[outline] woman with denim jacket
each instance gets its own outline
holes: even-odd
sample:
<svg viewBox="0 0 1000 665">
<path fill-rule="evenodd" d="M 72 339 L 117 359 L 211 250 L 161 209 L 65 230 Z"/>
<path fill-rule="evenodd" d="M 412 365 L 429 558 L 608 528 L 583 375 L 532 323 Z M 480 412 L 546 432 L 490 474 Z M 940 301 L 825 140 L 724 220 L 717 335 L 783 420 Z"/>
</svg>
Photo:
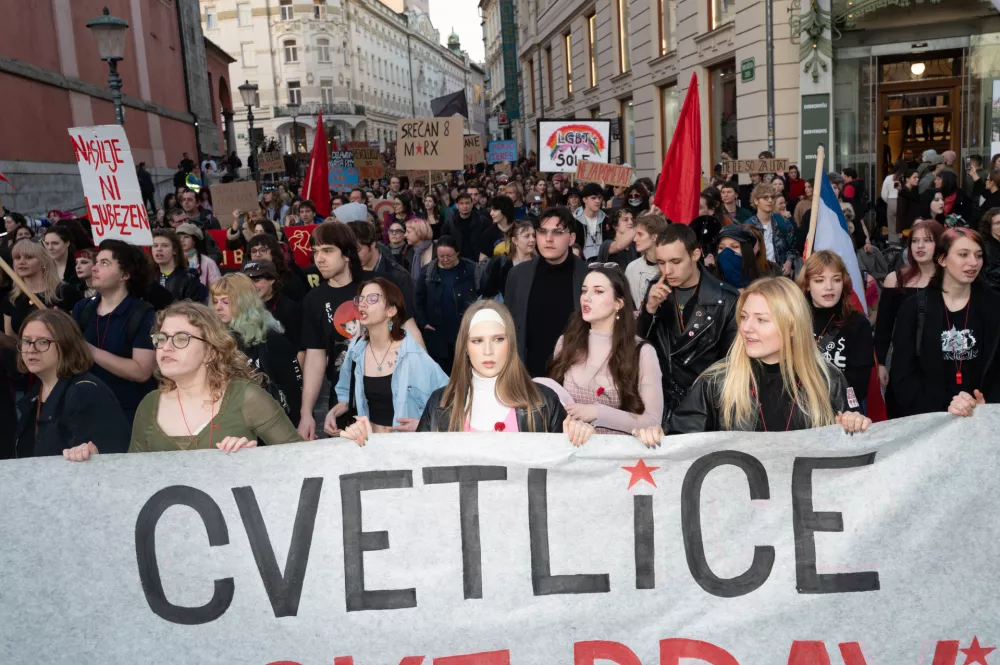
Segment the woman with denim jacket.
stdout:
<svg viewBox="0 0 1000 665">
<path fill-rule="evenodd" d="M 324 430 L 332 436 L 341 435 L 363 445 L 368 430 L 374 433 L 415 431 L 430 394 L 448 383 L 448 377 L 439 366 L 413 338 L 404 333 L 403 324 L 407 318 L 403 294 L 397 286 L 389 280 L 379 277 L 362 284 L 354 301 L 364 333 L 349 348 L 335 388 L 338 402 L 327 415 Z M 337 426 L 336 418 L 348 412 L 352 398 L 358 415 L 355 423 L 341 431 Z"/>
<path fill-rule="evenodd" d="M 773 187 L 763 184 L 755 187 L 751 196 L 751 201 L 758 213 L 745 222 L 762 231 L 765 239 L 765 248 L 767 259 L 777 265 L 782 275 L 791 277 L 793 262 L 797 254 L 794 223 L 774 210 L 775 198 Z"/>
</svg>

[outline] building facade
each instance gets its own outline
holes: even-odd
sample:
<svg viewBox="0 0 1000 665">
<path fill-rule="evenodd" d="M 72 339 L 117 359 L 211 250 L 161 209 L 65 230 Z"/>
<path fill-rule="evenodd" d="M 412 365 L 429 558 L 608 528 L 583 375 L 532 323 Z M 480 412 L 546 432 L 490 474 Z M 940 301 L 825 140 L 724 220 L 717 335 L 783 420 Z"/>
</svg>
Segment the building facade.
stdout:
<svg viewBox="0 0 1000 665">
<path fill-rule="evenodd" d="M 201 0 L 204 33 L 235 58 L 229 73 L 237 85 L 246 81 L 259 85 L 260 108 L 253 109 L 255 128 L 261 129 L 263 140 L 277 139 L 287 153 L 309 154 L 318 115 L 321 110 L 329 142 L 370 141 L 384 148 L 394 141 L 398 119 L 431 115 L 430 102 L 435 97 L 465 89 L 471 108 L 477 84 L 482 90 L 484 76 L 473 69 L 467 55 L 459 49 L 451 50 L 440 43 L 440 35 L 419 2 L 409 3 L 411 9 L 401 14 L 378 0 Z M 236 112 L 238 152 L 245 160 L 249 147 L 245 107 Z"/>
<path fill-rule="evenodd" d="M 220 155 L 226 146 L 221 126 L 230 95 L 227 76 L 228 58 L 205 41 L 201 28 L 197 0 L 114 0 L 100 1 L 40 0 L 33 2 L 4 2 L 5 20 L 0 23 L 0 90 L 7 101 L 0 126 L 0 171 L 14 183 L 15 190 L 0 182 L 0 196 L 6 208 L 35 215 L 54 208 L 83 213 L 85 206 L 79 172 L 66 128 L 115 123 L 115 116 L 108 81 L 108 65 L 99 58 L 96 41 L 85 23 L 101 15 L 103 7 L 128 22 L 124 59 L 117 65 L 123 84 L 125 126 L 135 162 L 146 162 L 162 197 L 171 187 L 170 179 L 184 151 L 192 157 Z"/>
<path fill-rule="evenodd" d="M 487 89 L 488 129 L 490 140 L 504 140 L 504 133 L 497 120 L 498 115 L 506 109 L 505 78 L 501 32 L 500 0 L 480 0 L 479 6 L 483 29 Z"/>
<path fill-rule="evenodd" d="M 772 38 L 769 43 L 765 0 L 525 0 L 518 3 L 518 45 L 523 123 L 516 134 L 523 152 L 537 150 L 536 122 L 541 118 L 603 118 L 618 122 L 620 138 L 612 142 L 612 160 L 632 164 L 638 176 L 655 177 L 661 170 L 692 75 L 697 75 L 701 104 L 702 160 L 706 174 L 724 156 L 748 158 L 768 149 L 801 165 L 808 176 L 814 172 L 816 145 L 825 143 L 828 153 L 827 168 L 857 167 L 873 184 L 886 174 L 885 167 L 906 148 L 950 148 L 964 155 L 1000 153 L 1000 128 L 994 139 L 986 137 L 992 116 L 983 113 L 995 98 L 1000 113 L 1000 86 L 994 96 L 994 44 L 1000 44 L 1000 18 L 987 0 L 831 0 L 773 0 Z M 772 45 L 773 124 L 768 121 L 768 44 Z"/>
</svg>

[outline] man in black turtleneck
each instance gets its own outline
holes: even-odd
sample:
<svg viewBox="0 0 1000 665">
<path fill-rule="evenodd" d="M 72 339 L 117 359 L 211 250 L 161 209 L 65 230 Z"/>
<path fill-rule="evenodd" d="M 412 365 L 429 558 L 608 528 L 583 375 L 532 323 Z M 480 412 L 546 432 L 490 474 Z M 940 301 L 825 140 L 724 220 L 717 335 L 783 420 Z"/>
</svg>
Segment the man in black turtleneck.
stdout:
<svg viewBox="0 0 1000 665">
<path fill-rule="evenodd" d="M 536 233 L 539 256 L 518 265 L 510 270 L 505 291 L 505 301 L 512 314 L 516 326 L 518 353 L 532 377 L 544 377 L 557 340 L 564 330 L 572 314 L 579 306 L 580 294 L 588 265 L 572 253 L 569 248 L 575 241 L 575 221 L 571 212 L 566 207 L 552 207 L 542 212 Z"/>
</svg>

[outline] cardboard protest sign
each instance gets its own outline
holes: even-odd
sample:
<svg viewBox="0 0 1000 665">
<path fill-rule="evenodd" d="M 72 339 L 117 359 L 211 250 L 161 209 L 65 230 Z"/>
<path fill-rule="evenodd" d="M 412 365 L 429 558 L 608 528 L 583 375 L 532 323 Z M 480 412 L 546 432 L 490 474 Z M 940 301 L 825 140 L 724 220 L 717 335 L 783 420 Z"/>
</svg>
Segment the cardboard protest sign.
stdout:
<svg viewBox="0 0 1000 665">
<path fill-rule="evenodd" d="M 1000 638 L 996 613 L 1000 496 L 995 490 L 1000 409 L 986 404 L 971 419 L 936 414 L 878 424 L 864 435 L 849 437 L 838 427 L 787 433 L 715 433 L 669 438 L 663 448 L 645 449 L 631 436 L 597 436 L 577 450 L 561 434 L 376 434 L 364 449 L 344 439 L 246 449 L 228 456 L 217 450 L 98 456 L 83 464 L 54 457 L 0 461 L 0 577 L 3 581 L 0 634 L 4 663 L 170 663 L 488 665 L 708 665 L 905 664 L 965 665 L 970 652 L 987 653 Z"/>
<path fill-rule="evenodd" d="M 494 164 L 504 162 L 517 162 L 517 150 L 516 141 L 510 140 L 502 141 L 490 141 L 487 157 L 487 163 Z"/>
<path fill-rule="evenodd" d="M 359 185 L 359 169 L 354 167 L 333 167 L 329 169 L 329 183 L 331 190 L 343 192 Z"/>
<path fill-rule="evenodd" d="M 285 168 L 283 155 L 281 151 L 273 151 L 260 154 L 258 160 L 259 171 L 263 174 L 284 172 Z"/>
<path fill-rule="evenodd" d="M 330 152 L 329 166 L 330 168 L 339 167 L 345 168 L 354 166 L 352 150 L 339 150 Z"/>
<path fill-rule="evenodd" d="M 576 179 L 587 182 L 592 182 L 619 187 L 628 187 L 632 181 L 632 168 L 587 160 L 583 160 L 579 162 L 576 174 Z"/>
<path fill-rule="evenodd" d="M 606 163 L 610 161 L 610 120 L 593 120 L 567 119 L 565 120 L 538 120 L 538 171 L 545 173 L 575 173 L 580 161 L 587 160 Z"/>
<path fill-rule="evenodd" d="M 371 147 L 370 143 L 366 141 L 349 141 L 343 148 L 350 151 L 361 149 L 366 149 Z"/>
<path fill-rule="evenodd" d="M 256 183 L 252 181 L 242 181 L 240 182 L 222 183 L 212 186 L 213 213 L 225 229 L 232 223 L 232 214 L 235 209 L 243 212 L 259 209 L 259 201 Z"/>
<path fill-rule="evenodd" d="M 482 140 L 482 136 L 477 134 L 464 136 L 464 155 L 463 157 L 465 166 L 474 166 L 484 161 L 484 154 Z"/>
<path fill-rule="evenodd" d="M 744 173 L 746 174 L 787 172 L 791 160 L 785 158 L 773 158 L 769 159 L 731 160 L 723 160 L 721 163 L 722 168 L 721 173 L 734 174 Z"/>
<path fill-rule="evenodd" d="M 96 244 L 105 239 L 119 239 L 135 245 L 151 246 L 152 240 L 147 211 L 143 202 L 130 147 L 124 128 L 119 125 L 104 125 L 89 127 L 77 127 L 68 129 L 75 157 L 80 171 L 88 215 Z"/>
<path fill-rule="evenodd" d="M 436 170 L 459 170 L 463 168 L 464 143 L 463 139 L 464 125 L 462 117 L 450 117 L 446 118 L 400 118 L 397 123 L 396 162 L 396 169 L 421 171 Z"/>
<path fill-rule="evenodd" d="M 380 150 L 371 148 L 366 145 L 364 147 L 352 149 L 354 165 L 358 170 L 359 178 L 368 180 L 380 179 L 384 172 Z"/>
</svg>

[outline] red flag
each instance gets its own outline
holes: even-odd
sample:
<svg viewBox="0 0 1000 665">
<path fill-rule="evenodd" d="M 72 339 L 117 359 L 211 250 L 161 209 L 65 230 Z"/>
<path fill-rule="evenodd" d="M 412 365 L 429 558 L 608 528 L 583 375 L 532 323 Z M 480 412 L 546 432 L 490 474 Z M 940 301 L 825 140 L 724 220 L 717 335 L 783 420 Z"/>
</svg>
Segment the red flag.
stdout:
<svg viewBox="0 0 1000 665">
<path fill-rule="evenodd" d="M 688 224 L 698 216 L 702 168 L 701 164 L 702 152 L 700 106 L 697 74 L 692 74 L 690 84 L 664 164 L 654 198 L 654 202 L 672 222 Z"/>
<path fill-rule="evenodd" d="M 7 184 L 11 186 L 12 189 L 16 189 L 7 177 L 0 173 L 0 181 L 6 182 Z"/>
<path fill-rule="evenodd" d="M 325 218 L 331 214 L 331 201 L 329 185 L 329 172 L 327 146 L 321 111 L 318 116 L 316 132 L 305 184 L 302 193 L 303 199 L 312 201 L 320 218 Z"/>
</svg>

